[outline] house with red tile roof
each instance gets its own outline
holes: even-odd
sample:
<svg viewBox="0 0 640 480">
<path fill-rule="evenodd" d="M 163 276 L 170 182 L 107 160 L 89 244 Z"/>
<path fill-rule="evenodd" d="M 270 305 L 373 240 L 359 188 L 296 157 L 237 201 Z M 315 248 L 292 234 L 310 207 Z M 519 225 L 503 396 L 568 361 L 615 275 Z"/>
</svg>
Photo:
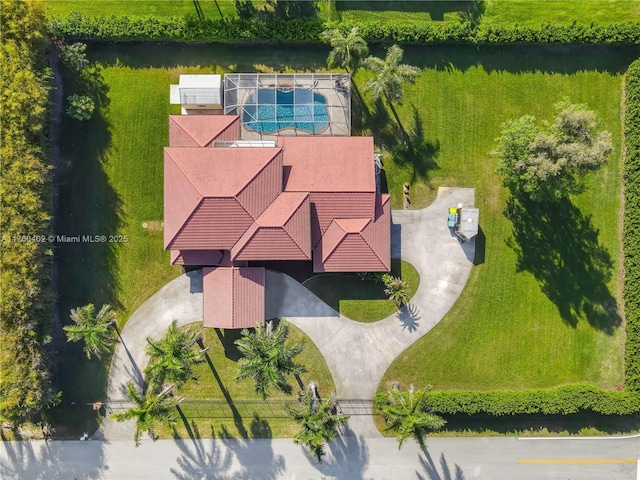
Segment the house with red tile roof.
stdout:
<svg viewBox="0 0 640 480">
<path fill-rule="evenodd" d="M 391 266 L 390 222 L 390 196 L 376 192 L 373 138 L 344 136 L 279 136 L 274 141 L 254 142 L 240 140 L 241 125 L 238 115 L 171 115 L 169 119 L 169 146 L 164 149 L 164 248 L 170 250 L 171 264 L 203 267 L 204 325 L 217 328 L 249 328 L 264 320 L 265 269 L 259 262 L 310 261 L 314 272 L 370 272 L 389 271 Z"/>
</svg>

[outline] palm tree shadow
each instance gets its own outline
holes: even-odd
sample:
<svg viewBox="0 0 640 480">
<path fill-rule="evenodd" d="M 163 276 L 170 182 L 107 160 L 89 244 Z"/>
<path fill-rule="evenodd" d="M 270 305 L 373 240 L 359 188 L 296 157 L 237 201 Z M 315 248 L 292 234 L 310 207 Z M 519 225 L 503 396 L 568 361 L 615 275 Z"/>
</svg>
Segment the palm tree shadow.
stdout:
<svg viewBox="0 0 640 480">
<path fill-rule="evenodd" d="M 621 323 L 617 302 L 611 293 L 607 284 L 612 279 L 613 263 L 609 253 L 599 240 L 599 231 L 593 226 L 590 216 L 584 216 L 569 198 L 549 204 L 511 197 L 503 214 L 513 223 L 512 236 L 506 243 L 517 254 L 517 271 L 529 271 L 539 283 L 542 291 L 556 306 L 563 320 L 575 327 L 580 319 L 585 319 L 593 326 L 611 335 Z"/>
<path fill-rule="evenodd" d="M 465 480 L 465 477 L 461 467 L 455 463 L 455 468 L 452 473 L 443 452 L 440 457 L 440 469 L 442 473 L 440 474 L 431 456 L 425 448 L 419 458 L 419 460 L 427 476 L 423 476 L 421 473 L 416 471 L 417 478 L 420 480 Z"/>
<path fill-rule="evenodd" d="M 243 422 L 242 418 L 229 393 L 222 381 L 206 350 L 204 353 L 205 360 L 211 371 L 232 413 L 235 425 L 242 438 L 248 438 L 248 434 Z M 200 339 L 198 343 L 201 348 L 204 348 L 204 345 Z"/>
<path fill-rule="evenodd" d="M 393 157 L 395 162 L 400 165 L 407 165 L 411 166 L 412 172 L 411 181 L 428 181 L 430 171 L 440 168 L 436 161 L 440 151 L 440 142 L 438 139 L 432 140 L 426 140 L 423 121 L 416 106 L 412 104 L 412 121 L 413 125 L 410 131 L 405 133 L 405 137 L 406 141 L 395 146 L 392 150 Z M 400 130 L 404 132 L 404 127 L 400 126 Z"/>
<path fill-rule="evenodd" d="M 334 440 L 328 443 L 328 449 L 331 454 L 326 456 L 322 463 L 317 462 L 316 458 L 310 459 L 311 464 L 322 473 L 332 479 L 357 480 L 365 480 L 364 472 L 368 465 L 370 460 L 370 452 L 363 436 L 357 437 L 350 429 L 346 423 L 342 428 L 343 430 L 342 434 Z"/>
<path fill-rule="evenodd" d="M 402 309 L 398 311 L 396 316 L 401 323 L 402 329 L 411 332 L 416 331 L 419 325 L 419 321 L 421 318 L 420 314 L 417 308 L 414 304 L 408 303 L 410 304 L 405 305 Z"/>
<path fill-rule="evenodd" d="M 176 459 L 179 469 L 171 467 L 170 471 L 178 480 L 188 480 L 196 478 L 210 480 L 230 479 L 234 477 L 229 474 L 233 464 L 233 453 L 228 449 L 221 449 L 215 439 L 207 440 L 201 440 L 199 434 L 190 442 L 178 439 L 175 443 L 182 453 Z"/>
</svg>

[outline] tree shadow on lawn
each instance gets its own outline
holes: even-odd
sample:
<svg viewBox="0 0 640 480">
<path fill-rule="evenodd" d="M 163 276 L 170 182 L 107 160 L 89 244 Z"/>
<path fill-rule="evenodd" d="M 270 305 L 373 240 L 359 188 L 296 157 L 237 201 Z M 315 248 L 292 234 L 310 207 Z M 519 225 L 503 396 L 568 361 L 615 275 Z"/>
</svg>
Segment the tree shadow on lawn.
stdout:
<svg viewBox="0 0 640 480">
<path fill-rule="evenodd" d="M 592 224 L 590 216 L 584 216 L 568 198 L 553 204 L 538 203 L 525 200 L 517 200 L 511 197 L 503 214 L 513 223 L 513 237 L 506 242 L 517 254 L 517 270 L 531 272 L 539 282 L 542 291 L 556 305 L 563 320 L 575 327 L 580 319 L 584 318 L 593 326 L 611 335 L 621 323 L 616 299 L 612 296 L 607 285 L 612 276 L 613 264 L 609 253 L 599 242 L 599 233 Z"/>
<path fill-rule="evenodd" d="M 440 168 L 436 161 L 440 151 L 440 142 L 438 139 L 432 140 L 426 140 L 425 135 L 423 121 L 417 108 L 412 103 L 412 127 L 406 134 L 405 141 L 395 146 L 392 150 L 393 159 L 395 163 L 401 166 L 410 166 L 411 170 L 411 182 L 424 181 L 428 183 L 430 171 Z"/>
<path fill-rule="evenodd" d="M 175 68 L 179 66 L 188 67 L 219 68 L 229 72 L 255 72 L 258 66 L 280 72 L 290 69 L 312 71 L 326 70 L 326 61 L 330 47 L 323 45 L 289 45 L 285 48 L 263 44 L 257 49 L 255 45 L 225 44 L 197 45 L 177 43 L 162 44 L 155 42 L 133 42 L 123 47 L 123 44 L 104 42 L 87 42 L 89 46 L 90 58 L 108 67 L 119 65 L 134 68 Z"/>
<path fill-rule="evenodd" d="M 446 0 L 398 1 L 394 0 L 390 1 L 378 0 L 372 1 L 350 0 L 336 2 L 336 10 L 341 11 L 355 10 L 378 11 L 385 12 L 387 11 L 412 13 L 417 12 L 429 12 L 432 21 L 444 21 L 444 13 L 471 12 L 478 3 L 483 3 L 482 1 L 474 0 Z"/>
<path fill-rule="evenodd" d="M 53 245 L 59 273 L 59 314 L 63 324 L 70 324 L 69 310 L 92 302 L 98 309 L 104 304 L 110 304 L 117 310 L 122 307 L 117 296 L 118 280 L 117 254 L 121 244 L 95 239 L 101 235 L 107 236 L 117 234 L 123 223 L 123 209 L 121 200 L 110 182 L 103 163 L 104 155 L 111 143 L 111 127 L 99 110 L 90 121 L 82 122 L 63 116 L 60 137 L 66 139 L 61 146 L 62 163 L 57 177 L 58 205 L 54 223 L 54 232 L 57 238 L 64 236 L 80 236 L 80 240 L 57 242 Z M 73 438 L 84 432 L 97 429 L 97 417 L 87 404 L 105 399 L 110 354 L 101 360 L 93 359 L 88 362 L 80 344 L 62 342 L 57 351 L 58 362 L 61 366 L 54 379 L 56 387 L 63 392 L 63 402 L 51 411 L 52 422 L 58 423 L 57 431 Z M 103 105 L 108 102 L 106 85 L 95 86 L 105 98 L 97 101 Z M 59 336 L 64 340 L 64 332 L 58 332 Z"/>
<path fill-rule="evenodd" d="M 410 182 L 428 181 L 430 171 L 440 168 L 436 161 L 440 151 L 440 141 L 436 139 L 426 139 L 423 120 L 417 107 L 413 104 L 411 105 L 412 115 L 412 124 L 408 131 L 404 126 L 393 104 L 386 105 L 382 100 L 376 101 L 371 111 L 356 84 L 352 82 L 352 98 L 353 104 L 352 115 L 353 127 L 356 132 L 369 132 L 373 135 L 377 145 L 390 151 L 394 163 L 401 167 L 408 167 L 411 173 Z"/>
<path fill-rule="evenodd" d="M 243 422 L 243 419 L 233 401 L 227 389 L 223 383 L 210 357 L 206 351 L 204 355 L 206 361 L 232 413 L 234 423 L 238 431 L 243 438 L 248 438 L 248 434 Z M 200 340 L 199 345 L 203 349 L 204 347 Z"/>
<path fill-rule="evenodd" d="M 336 311 L 340 312 L 340 302 L 346 300 L 381 300 L 388 301 L 388 297 L 384 292 L 384 285 L 380 282 L 361 279 L 358 275 L 354 274 L 338 273 L 316 275 L 302 284 L 305 287 Z M 401 260 L 397 258 L 391 258 L 392 268 L 391 275 L 402 277 L 402 267 Z"/>
<path fill-rule="evenodd" d="M 404 51 L 404 61 L 408 64 L 417 66 L 423 69 L 433 69 L 443 71 L 466 71 L 473 67 L 480 67 L 488 72 L 531 73 L 539 72 L 544 73 L 572 74 L 584 71 L 608 72 L 613 75 L 621 74 L 626 71 L 630 63 L 640 55 L 640 46 L 582 45 L 546 45 L 476 46 L 454 45 L 432 45 L 427 48 L 407 45 Z M 376 47 L 371 50 L 373 55 L 383 54 L 382 48 Z"/>
</svg>

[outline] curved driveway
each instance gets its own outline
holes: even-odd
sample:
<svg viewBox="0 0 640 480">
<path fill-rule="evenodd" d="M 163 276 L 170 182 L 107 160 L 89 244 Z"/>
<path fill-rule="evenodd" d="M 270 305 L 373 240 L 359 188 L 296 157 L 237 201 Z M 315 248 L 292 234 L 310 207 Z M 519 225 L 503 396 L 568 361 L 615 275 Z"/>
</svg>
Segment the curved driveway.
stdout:
<svg viewBox="0 0 640 480">
<path fill-rule="evenodd" d="M 338 398 L 371 400 L 383 375 L 393 360 L 406 348 L 425 334 L 439 322 L 460 295 L 470 273 L 476 242 L 461 243 L 446 226 L 448 207 L 457 205 L 474 206 L 473 189 L 441 188 L 435 201 L 425 209 L 392 211 L 392 256 L 411 262 L 420 274 L 420 285 L 411 302 L 399 312 L 381 321 L 368 324 L 353 321 L 341 316 L 291 277 L 279 272 L 267 271 L 265 298 L 266 318 L 283 317 L 303 330 L 319 348 L 333 376 Z M 113 405 L 126 399 L 122 387 L 130 378 L 140 384 L 147 359 L 143 351 L 146 337 L 160 338 L 173 319 L 182 325 L 202 320 L 202 278 L 200 272 L 191 272 L 172 281 L 147 300 L 130 318 L 121 333 L 121 340 L 114 353 L 109 376 L 107 394 L 108 402 Z M 95 436 L 110 439 L 129 437 L 133 425 L 105 420 Z M 380 436 L 368 415 L 350 419 L 351 428 L 357 435 Z"/>
</svg>

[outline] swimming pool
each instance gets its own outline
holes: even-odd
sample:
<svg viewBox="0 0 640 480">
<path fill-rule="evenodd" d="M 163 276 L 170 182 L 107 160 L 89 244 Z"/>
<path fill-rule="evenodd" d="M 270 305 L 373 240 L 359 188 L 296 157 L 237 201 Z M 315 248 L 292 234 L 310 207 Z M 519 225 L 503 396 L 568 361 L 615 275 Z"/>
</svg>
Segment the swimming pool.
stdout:
<svg viewBox="0 0 640 480">
<path fill-rule="evenodd" d="M 269 134 L 290 128 L 302 130 L 311 133 L 320 133 L 329 126 L 329 117 L 325 97 L 308 89 L 292 89 L 288 90 L 271 88 L 258 89 L 258 90 L 250 95 L 243 107 L 242 122 L 247 129 Z"/>
</svg>

